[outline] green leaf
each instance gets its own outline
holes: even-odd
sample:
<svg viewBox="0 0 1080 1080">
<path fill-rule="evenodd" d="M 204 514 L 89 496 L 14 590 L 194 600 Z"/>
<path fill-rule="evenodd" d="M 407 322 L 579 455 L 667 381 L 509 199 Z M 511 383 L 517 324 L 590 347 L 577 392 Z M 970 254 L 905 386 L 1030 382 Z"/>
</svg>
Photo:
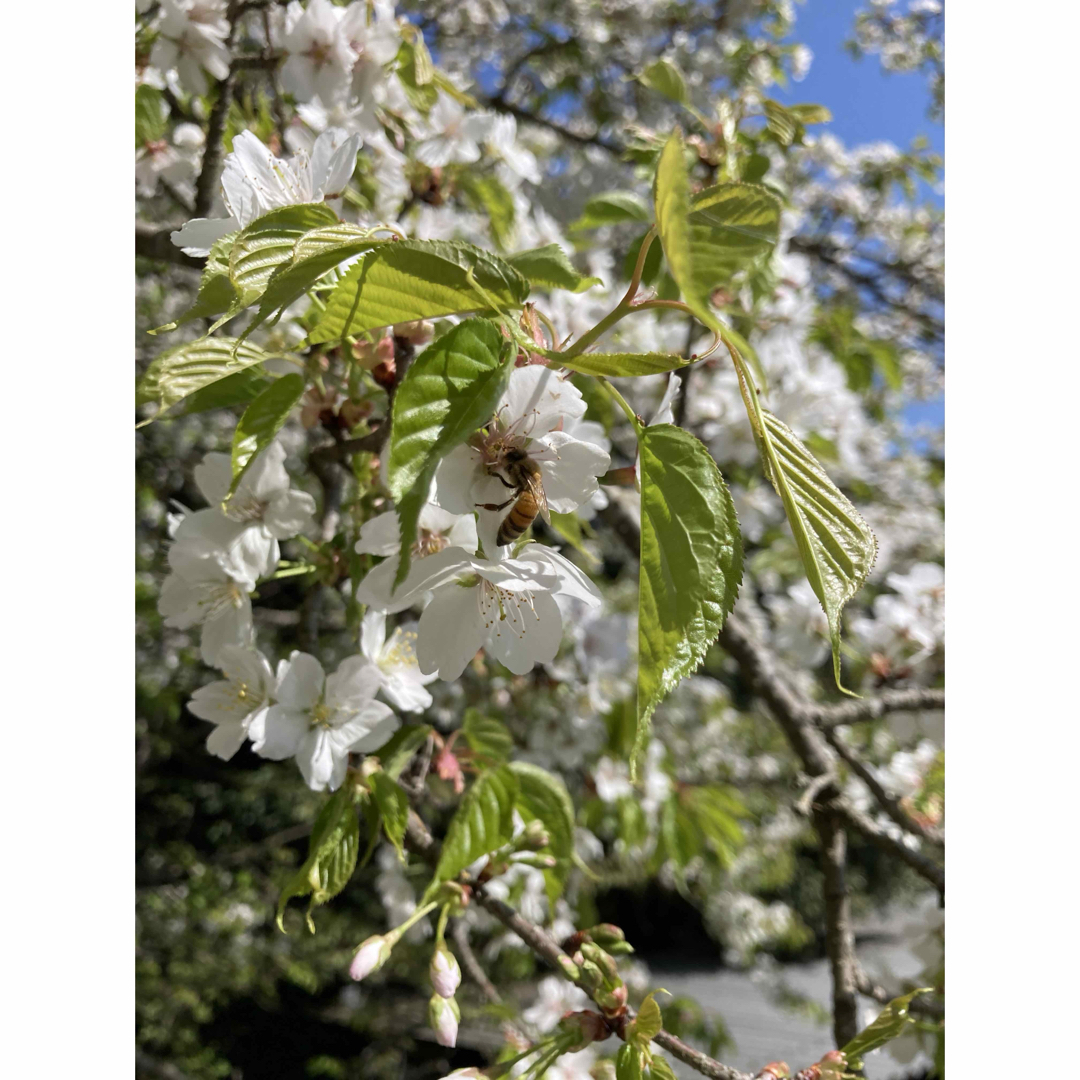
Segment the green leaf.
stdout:
<svg viewBox="0 0 1080 1080">
<path fill-rule="evenodd" d="M 685 366 L 690 362 L 685 358 L 675 354 L 657 353 L 638 354 L 620 353 L 613 354 L 595 353 L 586 353 L 567 360 L 555 360 L 557 354 L 551 353 L 552 360 L 571 370 L 593 376 L 624 377 L 648 376 L 668 372 Z"/>
<path fill-rule="evenodd" d="M 835 680 L 839 690 L 851 694 L 842 686 L 840 666 L 841 617 L 843 607 L 861 588 L 874 564 L 877 552 L 876 537 L 856 509 L 833 483 L 816 459 L 790 429 L 775 417 L 757 406 L 762 423 L 757 432 L 765 472 L 780 496 L 809 582 L 828 619 Z"/>
<path fill-rule="evenodd" d="M 539 248 L 529 250 L 509 257 L 507 261 L 516 269 L 534 286 L 541 289 L 558 288 L 580 293 L 603 281 L 598 277 L 585 277 L 578 272 L 566 254 L 558 244 L 552 243 Z"/>
<path fill-rule="evenodd" d="M 417 34 L 416 43 L 403 42 L 397 56 L 397 73 L 403 89 L 409 102 L 416 110 L 426 117 L 438 99 L 438 88 L 434 80 L 434 71 L 429 53 L 421 35 Z"/>
<path fill-rule="evenodd" d="M 383 242 L 372 239 L 370 230 L 348 223 L 336 223 L 319 227 L 306 232 L 295 241 L 289 259 L 274 268 L 263 293 L 258 312 L 243 334 L 245 338 L 275 311 L 282 311 L 296 301 L 322 277 L 345 259 L 364 252 Z"/>
<path fill-rule="evenodd" d="M 410 366 L 394 397 L 387 469 L 388 485 L 397 507 L 401 539 L 400 558 L 395 585 L 400 583 L 408 572 L 420 509 L 428 497 L 431 480 L 442 457 L 481 426 L 489 422 L 508 381 L 515 353 L 493 322 L 477 317 L 460 323 L 430 345 Z"/>
<path fill-rule="evenodd" d="M 435 873 L 422 902 L 428 902 L 443 881 L 452 880 L 464 869 L 479 858 L 496 850 L 512 840 L 512 815 L 518 792 L 518 781 L 515 773 L 504 765 L 481 774 L 463 797 L 449 825 Z"/>
<path fill-rule="evenodd" d="M 671 796 L 661 807 L 659 826 L 660 838 L 662 842 L 664 857 L 671 859 L 679 870 L 685 869 L 688 864 L 701 853 L 703 839 L 695 821 L 686 811 L 677 796 Z"/>
<path fill-rule="evenodd" d="M 385 773 L 393 779 L 398 779 L 415 754 L 426 741 L 432 729 L 425 723 L 415 725 L 404 725 L 395 732 L 383 747 L 370 753 L 379 758 Z"/>
<path fill-rule="evenodd" d="M 735 789 L 714 785 L 704 785 L 684 788 L 678 797 L 683 809 L 693 820 L 697 831 L 703 838 L 723 866 L 729 866 L 744 843 L 745 836 L 738 819 L 746 816 L 747 812 Z"/>
<path fill-rule="evenodd" d="M 627 192 L 614 191 L 595 196 L 587 201 L 581 216 L 570 226 L 571 230 L 586 230 L 631 221 L 649 223 L 652 217 L 648 205 L 640 196 Z"/>
<path fill-rule="evenodd" d="M 403 845 L 409 813 L 409 803 L 407 794 L 386 772 L 374 772 L 368 779 L 374 800 L 379 810 L 384 831 L 398 853 L 399 858 L 404 859 Z"/>
<path fill-rule="evenodd" d="M 780 204 L 776 196 L 765 188 L 743 183 L 727 183 L 708 188 L 691 199 L 682 134 L 677 128 L 665 144 L 657 169 L 655 193 L 658 230 L 671 274 L 695 314 L 713 330 L 722 326 L 710 307 L 711 291 L 730 282 L 736 271 L 749 268 L 765 257 L 775 245 L 779 236 Z"/>
<path fill-rule="evenodd" d="M 677 1080 L 676 1076 L 672 1068 L 665 1058 L 659 1054 L 653 1053 L 648 1069 L 650 1080 Z"/>
<path fill-rule="evenodd" d="M 627 1039 L 644 1049 L 648 1044 L 663 1029 L 663 1021 L 661 1009 L 655 999 L 657 993 L 667 993 L 667 990 L 657 990 L 649 993 L 640 1006 L 635 1019 L 628 1028 Z"/>
<path fill-rule="evenodd" d="M 732 499 L 716 464 L 701 442 L 673 424 L 646 426 L 640 440 L 641 538 L 639 605 L 639 659 L 636 732 L 632 771 L 646 742 L 649 721 L 656 706 L 682 678 L 699 665 L 734 604 L 742 575 L 742 543 Z"/>
<path fill-rule="evenodd" d="M 350 791 L 343 786 L 329 798 L 317 817 L 309 840 L 308 855 L 301 867 L 291 876 L 283 889 L 278 902 L 276 920 L 279 929 L 284 932 L 284 912 L 290 897 L 312 894 L 305 918 L 309 929 L 314 934 L 315 929 L 311 914 L 314 907 L 325 903 L 339 893 L 348 882 L 356 865 L 359 846 L 359 826 Z"/>
<path fill-rule="evenodd" d="M 633 1043 L 627 1042 L 620 1047 L 616 1056 L 616 1080 L 642 1080 L 643 1074 L 643 1057 L 641 1049 Z"/>
<path fill-rule="evenodd" d="M 198 390 L 270 358 L 270 354 L 255 345 L 240 343 L 234 338 L 223 337 L 219 338 L 201 338 L 169 350 L 155 358 L 136 387 L 136 405 L 156 400 L 163 411 Z"/>
<path fill-rule="evenodd" d="M 406 241 L 385 244 L 364 256 L 344 274 L 310 336 L 310 344 L 339 340 L 344 336 L 409 321 L 488 309 L 490 300 L 508 309 L 520 307 L 528 293 L 528 282 L 505 262 L 466 243 L 441 241 Z M 479 289 L 469 280 L 470 273 Z"/>
<path fill-rule="evenodd" d="M 236 292 L 229 277 L 229 261 L 231 250 L 240 232 L 236 231 L 219 238 L 210 248 L 206 265 L 203 270 L 195 304 L 174 321 L 149 331 L 151 335 L 168 332 L 196 318 L 208 318 L 231 309 L 236 301 Z"/>
<path fill-rule="evenodd" d="M 549 851 L 557 860 L 556 868 L 544 871 L 547 895 L 553 911 L 555 902 L 562 893 L 573 860 L 575 815 L 573 804 L 565 785 L 560 778 L 535 765 L 516 760 L 510 767 L 517 779 L 519 787 L 516 805 L 524 821 L 540 819 L 550 837 Z"/>
<path fill-rule="evenodd" d="M 564 540 L 591 562 L 596 567 L 601 566 L 600 561 L 584 544 L 585 535 L 595 535 L 592 531 L 583 521 L 577 513 L 559 513 L 552 510 L 549 514 L 551 528 Z"/>
<path fill-rule="evenodd" d="M 235 429 L 232 445 L 232 482 L 228 494 L 231 498 L 244 474 L 259 453 L 269 445 L 284 424 L 290 411 L 296 404 L 304 392 L 305 380 L 303 375 L 297 373 L 286 375 L 278 379 L 259 395 L 246 409 Z"/>
<path fill-rule="evenodd" d="M 135 133 L 136 149 L 141 148 L 147 143 L 162 139 L 167 129 L 167 111 L 163 92 L 145 83 L 136 87 L 135 96 Z"/>
<path fill-rule="evenodd" d="M 818 104 L 805 103 L 787 106 L 787 111 L 803 124 L 814 124 L 830 122 L 833 118 L 830 110 L 825 106 Z"/>
<path fill-rule="evenodd" d="M 767 129 L 782 146 L 789 146 L 794 142 L 800 131 L 800 122 L 790 111 L 778 102 L 771 99 L 764 99 L 763 104 Z"/>
<path fill-rule="evenodd" d="M 901 1035 L 909 1024 L 913 1022 L 909 1012 L 909 1004 L 919 994 L 932 992 L 932 988 L 920 988 L 890 1001 L 875 1020 L 840 1050 L 846 1056 L 849 1069 L 860 1070 L 863 1066 L 863 1056 Z"/>
<path fill-rule="evenodd" d="M 458 180 L 459 186 L 474 209 L 487 215 L 491 226 L 492 236 L 499 248 L 504 250 L 512 237 L 516 214 L 513 197 L 506 187 L 493 175 L 480 175 L 472 172 L 467 165 Z"/>
<path fill-rule="evenodd" d="M 683 75 L 677 66 L 666 60 L 660 59 L 651 64 L 637 77 L 640 82 L 670 99 L 684 105 L 689 102 L 689 96 Z"/>
<path fill-rule="evenodd" d="M 277 268 L 291 260 L 296 243 L 304 234 L 321 226 L 338 224 L 337 214 L 324 203 L 309 203 L 279 207 L 258 218 L 238 233 L 229 256 L 229 278 L 238 297 L 233 306 L 238 310 L 251 304 L 262 295 L 272 275 Z"/>
<path fill-rule="evenodd" d="M 467 708 L 465 712 L 461 731 L 467 744 L 472 751 L 496 762 L 507 761 L 513 748 L 513 738 L 506 726 L 496 718 L 487 717 L 474 708 Z"/>
<path fill-rule="evenodd" d="M 256 368 L 251 367 L 228 376 L 194 392 L 186 398 L 181 408 L 171 413 L 169 417 L 190 415 L 214 409 L 232 407 L 238 405 L 246 405 L 274 381 Z"/>
</svg>

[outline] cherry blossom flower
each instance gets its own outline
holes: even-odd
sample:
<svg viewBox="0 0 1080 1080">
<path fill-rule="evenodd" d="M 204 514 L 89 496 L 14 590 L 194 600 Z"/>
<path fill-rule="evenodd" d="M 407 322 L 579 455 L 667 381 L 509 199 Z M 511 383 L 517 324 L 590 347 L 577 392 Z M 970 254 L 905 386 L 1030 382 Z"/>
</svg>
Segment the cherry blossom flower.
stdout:
<svg viewBox="0 0 1080 1080">
<path fill-rule="evenodd" d="M 361 101 L 369 98 L 376 83 L 384 77 L 383 66 L 395 58 L 401 46 L 401 33 L 392 0 L 375 0 L 369 17 L 369 4 L 361 2 L 352 4 L 341 13 L 340 33 L 355 57 L 352 72 L 352 96 Z"/>
<path fill-rule="evenodd" d="M 249 224 L 260 216 L 277 207 L 332 199 L 340 195 L 352 175 L 361 143 L 359 134 L 345 137 L 341 131 L 331 128 L 316 139 L 310 158 L 302 149 L 287 159 L 278 158 L 250 131 L 241 132 L 233 139 L 233 150 L 225 159 L 221 183 L 227 219 L 193 218 L 171 236 L 171 241 L 189 255 L 206 255 L 216 240 Z"/>
<path fill-rule="evenodd" d="M 553 594 L 568 594 L 596 607 L 600 602 L 600 593 L 582 572 L 553 550 L 532 543 L 515 558 L 496 562 L 474 556 L 462 548 L 449 547 L 416 563 L 398 589 L 391 594 L 392 576 L 379 583 L 379 590 L 368 588 L 368 603 L 389 612 L 405 610 L 430 591 L 434 593 L 418 624 L 417 659 L 422 673 L 438 672 L 440 679 L 456 680 L 481 647 L 516 674 L 525 674 L 537 663 L 554 659 L 562 638 L 562 616 Z"/>
<path fill-rule="evenodd" d="M 360 603 L 377 604 L 379 597 L 388 596 L 397 570 L 400 541 L 400 529 L 396 511 L 388 511 L 371 519 L 362 526 L 359 539 L 355 546 L 356 553 L 385 556 L 385 561 L 372 569 L 360 584 L 355 597 Z M 418 519 L 417 538 L 412 549 L 412 559 L 421 559 L 453 546 L 475 553 L 478 543 L 475 519 L 472 514 L 454 514 L 432 503 L 426 503 L 421 509 Z"/>
<path fill-rule="evenodd" d="M 464 164 L 478 161 L 481 155 L 480 145 L 490 134 L 494 120 L 490 113 L 472 112 L 467 114 L 463 106 L 445 93 L 441 93 L 428 115 L 426 126 L 429 135 L 417 144 L 416 159 L 430 167 L 442 167 L 452 162 Z"/>
<path fill-rule="evenodd" d="M 190 198 L 193 193 L 191 182 L 197 173 L 205 138 L 203 131 L 197 124 L 181 123 L 176 125 L 170 141 L 164 139 L 147 143 L 136 151 L 135 175 L 137 195 L 150 198 L 155 195 L 160 181 L 170 184 L 179 194 Z"/>
<path fill-rule="evenodd" d="M 551 511 L 570 514 L 598 492 L 597 477 L 607 471 L 611 459 L 606 449 L 579 438 L 565 430 L 569 422 L 582 419 L 587 408 L 577 388 L 551 368 L 537 364 L 515 369 L 489 427 L 446 455 L 435 475 L 435 497 L 439 505 L 455 513 L 472 513 L 484 504 L 503 504 L 511 494 L 503 478 L 492 473 L 505 471 L 499 463 L 508 449 L 524 450 L 540 467 L 545 495 Z M 479 509 L 479 531 L 486 555 L 496 557 L 495 533 L 512 506 L 496 511 Z"/>
<path fill-rule="evenodd" d="M 229 30 L 225 0 L 162 0 L 160 15 L 156 25 L 158 33 L 151 55 L 151 64 L 162 71 L 176 70 L 184 86 L 194 94 L 203 95 L 209 90 L 204 70 L 217 79 L 225 79 L 229 75 L 230 55 L 226 43 Z"/>
<path fill-rule="evenodd" d="M 214 755 L 225 760 L 231 759 L 248 737 L 257 742 L 263 738 L 263 724 L 277 686 L 277 681 L 268 661 L 260 652 L 228 644 L 219 651 L 218 664 L 225 678 L 197 689 L 188 704 L 188 710 L 194 715 L 215 725 L 207 740 L 207 749 Z"/>
<path fill-rule="evenodd" d="M 536 158 L 532 152 L 520 146 L 517 141 L 517 122 L 514 116 L 500 113 L 493 118 L 485 143 L 493 155 L 501 158 L 514 178 L 526 180 L 534 184 L 540 184 L 542 177 Z"/>
<path fill-rule="evenodd" d="M 420 671 L 415 653 L 416 630 L 410 626 L 396 628 L 387 641 L 386 634 L 386 618 L 385 613 L 371 610 L 363 617 L 361 628 L 361 654 L 380 670 L 382 678 L 382 691 L 395 706 L 403 711 L 422 712 L 432 705 L 432 697 L 424 687 L 438 677 L 433 673 L 425 675 Z"/>
<path fill-rule="evenodd" d="M 288 57 L 281 69 L 282 87 L 299 101 L 307 101 L 318 95 L 325 104 L 332 104 L 344 95 L 349 87 L 356 55 L 341 31 L 341 10 L 326 0 L 310 0 L 306 8 L 294 16 L 288 11 L 282 46 Z"/>
<path fill-rule="evenodd" d="M 308 653 L 294 652 L 281 676 L 277 692 L 277 702 L 266 713 L 263 738 L 252 747 L 262 756 L 274 760 L 295 757 L 305 781 L 313 790 L 337 789 L 345 778 L 349 752 L 368 752 L 381 747 L 400 723 L 386 704 L 373 700 L 381 685 L 380 670 L 363 657 L 350 657 L 342 662 L 335 673 L 327 677 L 319 661 Z"/>
<path fill-rule="evenodd" d="M 238 549 L 219 548 L 208 542 L 204 544 L 174 544 L 168 555 L 172 570 L 163 583 L 157 608 L 165 618 L 165 625 L 180 629 L 202 625 L 201 657 L 209 666 L 217 666 L 223 647 L 230 645 L 252 647 L 254 640 L 250 593 L 256 584 L 250 565 Z"/>
<path fill-rule="evenodd" d="M 285 451 L 280 442 L 274 440 L 254 461 L 242 478 L 234 495 L 222 510 L 232 478 L 231 456 L 223 453 L 208 453 L 194 471 L 196 485 L 210 504 L 209 508 L 186 515 L 176 530 L 175 539 L 181 545 L 222 546 L 249 564 L 253 580 L 272 571 L 280 560 L 279 541 L 296 536 L 312 526 L 315 501 L 312 495 L 291 489 L 289 476 L 284 467 Z"/>
</svg>

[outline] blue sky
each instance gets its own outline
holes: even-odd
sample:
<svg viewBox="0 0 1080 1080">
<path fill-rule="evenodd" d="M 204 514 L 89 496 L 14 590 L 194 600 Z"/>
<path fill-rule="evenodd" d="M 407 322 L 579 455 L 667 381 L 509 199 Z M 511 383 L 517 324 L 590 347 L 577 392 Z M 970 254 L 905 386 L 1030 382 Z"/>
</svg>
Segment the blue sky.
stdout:
<svg viewBox="0 0 1080 1080">
<path fill-rule="evenodd" d="M 930 95 L 927 78 L 919 73 L 885 73 L 876 55 L 854 60 L 842 45 L 852 33 L 855 11 L 864 5 L 863 0 L 810 0 L 796 7 L 797 21 L 791 40 L 807 44 L 815 55 L 810 71 L 803 81 L 772 89 L 776 99 L 784 103 L 813 102 L 829 107 L 834 120 L 821 130 L 830 130 L 847 145 L 886 140 L 905 150 L 917 136 L 925 136 L 934 151 L 944 154 L 944 126 L 927 117 Z M 910 403 L 903 409 L 908 424 L 944 425 L 944 399 Z M 941 204 L 944 200 L 925 187 L 922 192 Z"/>
</svg>

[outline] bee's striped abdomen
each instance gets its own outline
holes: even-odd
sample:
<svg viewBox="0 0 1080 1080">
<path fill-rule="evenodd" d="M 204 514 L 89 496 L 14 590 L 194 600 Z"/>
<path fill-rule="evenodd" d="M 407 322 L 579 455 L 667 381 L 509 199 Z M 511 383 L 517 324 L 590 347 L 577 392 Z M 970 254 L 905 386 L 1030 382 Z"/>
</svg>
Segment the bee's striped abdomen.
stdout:
<svg viewBox="0 0 1080 1080">
<path fill-rule="evenodd" d="M 539 512 L 539 501 L 531 490 L 524 490 L 516 501 L 507 516 L 501 524 L 497 536 L 497 545 L 503 546 L 519 538 L 529 527 Z"/>
</svg>

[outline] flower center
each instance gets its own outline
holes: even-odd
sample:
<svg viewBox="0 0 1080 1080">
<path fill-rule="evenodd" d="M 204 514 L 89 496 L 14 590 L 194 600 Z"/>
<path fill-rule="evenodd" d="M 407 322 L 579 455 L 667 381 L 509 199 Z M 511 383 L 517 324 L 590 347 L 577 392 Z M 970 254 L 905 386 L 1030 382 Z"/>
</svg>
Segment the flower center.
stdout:
<svg viewBox="0 0 1080 1080">
<path fill-rule="evenodd" d="M 239 608 L 242 604 L 245 594 L 236 581 L 229 580 L 225 582 L 214 582 L 206 583 L 202 586 L 203 598 L 198 602 L 203 611 L 203 620 L 210 620 L 221 614 L 230 607 Z"/>
<path fill-rule="evenodd" d="M 535 608 L 534 594 L 531 590 L 521 592 L 504 589 L 483 578 L 478 599 L 479 612 L 486 631 L 493 632 L 495 637 L 501 637 L 504 632 L 514 634 L 520 638 L 524 637 L 527 631 L 526 612 L 530 612 L 537 622 L 540 618 Z"/>
<path fill-rule="evenodd" d="M 425 557 L 438 552 L 449 546 L 450 541 L 444 534 L 423 528 L 419 530 L 417 541 L 413 544 L 412 553 L 418 557 Z"/>
<path fill-rule="evenodd" d="M 262 520 L 269 503 L 252 497 L 248 497 L 240 501 L 231 500 L 225 512 L 227 517 L 238 523 L 248 523 Z"/>
<path fill-rule="evenodd" d="M 406 667 L 416 664 L 415 644 L 418 634 L 414 631 L 404 631 L 397 629 L 391 639 L 381 658 L 380 666 L 384 668 L 401 666 Z"/>
<path fill-rule="evenodd" d="M 328 730 L 332 728 L 331 718 L 334 712 L 321 700 L 310 712 L 310 727 L 314 728 L 321 727 Z"/>
</svg>

